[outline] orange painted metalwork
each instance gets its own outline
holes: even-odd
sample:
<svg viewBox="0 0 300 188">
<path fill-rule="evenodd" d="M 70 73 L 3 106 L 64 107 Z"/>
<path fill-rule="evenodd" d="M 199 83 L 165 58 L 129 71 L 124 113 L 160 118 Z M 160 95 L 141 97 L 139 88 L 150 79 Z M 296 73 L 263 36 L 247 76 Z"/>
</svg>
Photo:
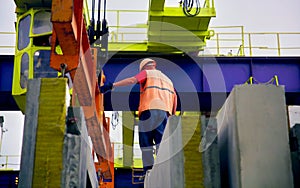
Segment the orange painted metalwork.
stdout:
<svg viewBox="0 0 300 188">
<path fill-rule="evenodd" d="M 109 149 L 111 149 L 111 154 L 108 158 L 104 159 L 109 165 L 104 165 L 106 164 L 101 161 L 95 162 L 95 164 L 96 172 L 100 172 L 100 188 L 113 188 L 114 186 L 114 159 L 113 150 L 113 146 Z M 108 118 L 104 118 L 103 120 L 103 124 L 105 128 L 109 127 L 110 124 L 110 119 Z M 108 139 L 106 139 L 106 141 L 108 145 L 110 144 L 110 140 Z M 107 134 L 106 134 L 103 136 L 107 138 L 110 136 Z M 109 128 L 104 132 L 108 133 L 109 132 Z M 98 160 L 99 158 L 99 156 L 97 154 Z M 100 157 L 100 159 L 104 160 L 103 159 L 103 158 Z M 107 181 L 108 179 L 111 181 Z M 106 181 L 102 181 L 105 180 L 107 180 Z"/>
<path fill-rule="evenodd" d="M 114 185 L 113 177 L 114 171 L 113 152 L 109 137 L 109 125 L 105 120 L 103 102 L 103 95 L 99 92 L 97 74 L 96 76 L 97 58 L 97 53 L 96 49 L 91 50 L 88 39 L 86 28 L 83 17 L 83 0 L 52 0 L 52 13 L 51 20 L 53 24 L 53 30 L 51 48 L 51 53 L 50 66 L 56 70 L 61 71 L 61 65 L 66 65 L 65 71 L 70 73 L 73 85 L 72 104 L 74 106 L 82 106 L 85 116 L 88 133 L 91 138 L 93 145 L 93 149 L 96 153 L 99 162 L 95 165 L 97 169 L 101 169 L 101 173 L 105 179 L 112 179 L 112 182 L 105 182 L 105 187 L 113 187 Z M 57 55 L 56 51 L 57 44 L 60 46 L 62 53 Z M 103 84 L 104 77 L 103 75 L 100 80 Z M 100 182 L 100 185 L 104 185 L 104 182 Z"/>
<path fill-rule="evenodd" d="M 58 0 L 52 0 L 52 10 L 51 19 L 53 26 L 53 33 L 51 47 L 52 52 L 50 62 L 50 66 L 56 70 L 60 71 L 61 65 L 63 63 L 67 65 L 67 71 L 69 71 L 77 68 L 80 59 L 79 57 L 80 53 L 81 41 L 81 31 L 83 26 L 82 11 L 79 10 L 82 9 L 83 4 L 82 0 L 73 0 L 65 0 L 64 1 Z M 55 46 L 59 44 L 63 54 L 55 54 Z"/>
</svg>

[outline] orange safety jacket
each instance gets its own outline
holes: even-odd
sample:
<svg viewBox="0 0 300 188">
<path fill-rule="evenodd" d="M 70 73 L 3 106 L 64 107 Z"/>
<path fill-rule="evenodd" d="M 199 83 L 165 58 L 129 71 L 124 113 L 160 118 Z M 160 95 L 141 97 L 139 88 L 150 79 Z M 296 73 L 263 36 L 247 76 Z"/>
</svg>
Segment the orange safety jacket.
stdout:
<svg viewBox="0 0 300 188">
<path fill-rule="evenodd" d="M 161 71 L 157 70 L 146 70 L 147 78 L 144 84 L 141 84 L 140 91 L 140 93 L 139 114 L 144 111 L 147 110 L 154 109 L 158 109 L 163 110 L 167 112 L 171 115 L 175 114 L 177 105 L 177 96 L 171 80 L 164 74 Z"/>
</svg>

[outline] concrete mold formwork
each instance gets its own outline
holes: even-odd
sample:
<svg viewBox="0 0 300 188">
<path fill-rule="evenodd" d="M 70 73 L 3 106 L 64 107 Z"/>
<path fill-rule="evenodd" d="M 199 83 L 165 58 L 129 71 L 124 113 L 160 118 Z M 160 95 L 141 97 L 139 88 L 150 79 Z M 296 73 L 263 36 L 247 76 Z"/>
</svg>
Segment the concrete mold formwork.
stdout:
<svg viewBox="0 0 300 188">
<path fill-rule="evenodd" d="M 283 187 L 293 187 L 293 180 L 289 144 L 287 117 L 285 101 L 284 88 L 280 86 L 259 84 L 257 85 L 239 85 L 235 86 L 223 106 L 217 114 L 218 130 L 218 141 L 220 157 L 221 175 L 221 181 L 222 187 L 237 187 L 241 188 L 264 187 L 280 188 Z"/>
<path fill-rule="evenodd" d="M 86 187 L 87 184 L 94 188 L 98 186 L 98 182 L 95 168 L 91 153 L 84 115 L 81 107 L 68 108 L 70 99 L 67 87 L 67 80 L 60 78 L 41 78 L 29 80 L 28 84 L 26 112 L 24 127 L 21 164 L 19 178 L 19 187 Z M 68 120 L 66 123 L 66 116 Z"/>
</svg>

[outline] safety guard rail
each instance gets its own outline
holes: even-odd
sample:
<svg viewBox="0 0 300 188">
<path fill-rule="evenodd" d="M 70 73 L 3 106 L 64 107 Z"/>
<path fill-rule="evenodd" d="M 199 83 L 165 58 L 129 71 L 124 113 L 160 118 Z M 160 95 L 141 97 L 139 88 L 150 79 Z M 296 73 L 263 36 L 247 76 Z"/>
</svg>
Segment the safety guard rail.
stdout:
<svg viewBox="0 0 300 188">
<path fill-rule="evenodd" d="M 206 41 L 207 43 L 206 47 L 199 52 L 199 56 L 300 56 L 300 32 L 245 32 L 244 26 L 219 26 L 217 27 L 210 27 L 210 29 L 215 31 L 214 35 L 211 39 Z M 147 43 L 147 27 L 148 11 L 144 10 L 107 10 L 107 18 L 109 25 L 110 34 L 109 35 L 109 43 Z M 15 34 L 14 32 L 0 32 L 0 54 L 14 54 Z M 131 19 L 134 18 L 135 23 L 133 25 Z"/>
<path fill-rule="evenodd" d="M 20 160 L 21 156 L 19 155 L 0 155 L 0 171 L 3 170 L 19 170 L 20 168 Z"/>
</svg>

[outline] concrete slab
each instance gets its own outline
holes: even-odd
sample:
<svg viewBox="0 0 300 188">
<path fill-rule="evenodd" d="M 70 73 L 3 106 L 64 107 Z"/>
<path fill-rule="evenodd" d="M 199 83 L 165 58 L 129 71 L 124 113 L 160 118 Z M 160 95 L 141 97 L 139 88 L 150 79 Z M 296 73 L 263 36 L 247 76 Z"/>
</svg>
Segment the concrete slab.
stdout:
<svg viewBox="0 0 300 188">
<path fill-rule="evenodd" d="M 43 78 L 41 79 L 37 79 L 29 80 L 27 90 L 26 109 L 26 113 L 24 131 L 24 136 L 22 148 L 22 154 L 20 176 L 20 187 L 61 187 L 61 180 L 63 140 L 65 128 L 65 120 L 67 108 L 67 83 L 66 79 L 50 78 Z"/>
<path fill-rule="evenodd" d="M 181 118 L 177 116 L 170 116 L 162 139 L 162 140 L 158 154 L 153 166 L 152 170 L 146 175 L 144 185 L 145 188 L 160 188 L 164 187 L 165 188 L 184 187 L 184 162 L 182 146 L 182 139 Z"/>
<path fill-rule="evenodd" d="M 291 128 L 290 132 L 290 136 L 291 154 L 292 166 L 294 181 L 294 187 L 300 187 L 300 124 L 296 124 Z"/>
<path fill-rule="evenodd" d="M 68 110 L 67 122 L 67 126 L 66 133 L 64 139 L 63 161 L 62 180 L 62 187 L 86 187 L 87 183 L 87 178 L 89 178 L 89 182 L 93 188 L 98 187 L 98 180 L 97 180 L 95 167 L 93 162 L 91 153 L 85 119 L 84 114 L 82 108 L 78 107 L 69 107 Z"/>
<path fill-rule="evenodd" d="M 221 181 L 222 187 L 236 187 L 243 188 L 264 187 L 293 188 L 293 183 L 289 144 L 287 117 L 285 102 L 284 88 L 272 85 L 257 85 L 236 85 L 217 115 L 218 129 L 218 144 L 220 149 L 221 175 Z"/>
<path fill-rule="evenodd" d="M 221 187 L 220 174 L 220 168 L 219 151 L 217 139 L 217 121 L 215 117 L 210 117 L 206 118 L 205 116 L 201 116 L 201 123 L 203 135 L 200 146 L 199 145 L 199 150 L 202 154 L 202 158 L 204 177 L 204 187 L 207 188 L 219 188 Z"/>
<path fill-rule="evenodd" d="M 24 124 L 23 137 L 21 157 L 21 162 L 19 178 L 19 187 L 32 187 L 33 172 L 35 156 L 36 136 L 36 132 L 38 124 L 37 119 L 38 121 L 38 115 L 39 103 L 37 99 L 39 98 L 41 81 L 40 79 L 34 79 L 29 81 L 27 90 L 26 109 L 26 116 Z"/>
</svg>

